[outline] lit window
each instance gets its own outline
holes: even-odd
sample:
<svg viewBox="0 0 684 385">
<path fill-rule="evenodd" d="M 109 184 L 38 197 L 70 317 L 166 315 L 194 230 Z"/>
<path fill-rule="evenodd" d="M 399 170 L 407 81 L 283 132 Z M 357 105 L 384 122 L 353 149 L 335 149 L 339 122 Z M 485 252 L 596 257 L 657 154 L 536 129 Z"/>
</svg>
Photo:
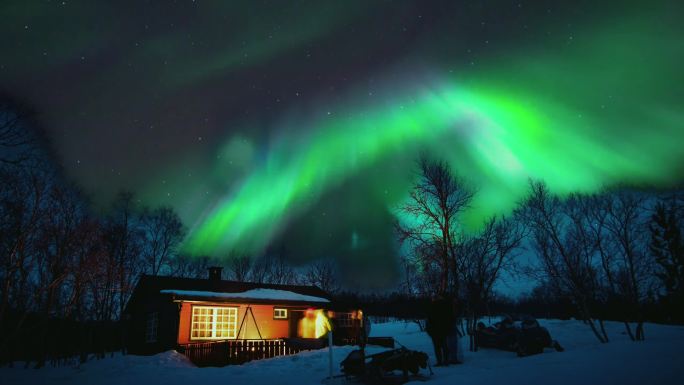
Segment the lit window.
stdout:
<svg viewBox="0 0 684 385">
<path fill-rule="evenodd" d="M 346 312 L 347 313 L 337 312 L 339 313 L 335 313 L 335 321 L 337 326 L 340 327 L 352 327 L 353 325 L 353 318 L 354 318 L 352 313 Z"/>
<path fill-rule="evenodd" d="M 158 317 L 158 312 L 148 313 L 147 320 L 146 318 L 145 341 L 148 343 L 152 343 L 157 342 Z"/>
<path fill-rule="evenodd" d="M 276 319 L 286 319 L 288 318 L 287 309 L 281 308 L 274 308 L 274 314 L 273 318 Z"/>
<path fill-rule="evenodd" d="M 231 307 L 217 307 L 193 306 L 192 311 L 191 339 L 236 339 L 237 315 L 237 308 Z"/>
</svg>

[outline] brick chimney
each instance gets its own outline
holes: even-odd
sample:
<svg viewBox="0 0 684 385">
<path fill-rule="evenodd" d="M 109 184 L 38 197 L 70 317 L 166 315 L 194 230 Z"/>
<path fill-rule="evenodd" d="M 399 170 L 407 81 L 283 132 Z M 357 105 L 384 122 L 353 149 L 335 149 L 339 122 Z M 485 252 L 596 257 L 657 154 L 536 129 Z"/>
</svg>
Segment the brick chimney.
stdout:
<svg viewBox="0 0 684 385">
<path fill-rule="evenodd" d="M 222 278 L 222 269 L 224 268 L 217 266 L 213 266 L 215 267 L 209 267 L 208 269 L 209 275 L 208 279 L 211 281 L 220 281 Z"/>
</svg>

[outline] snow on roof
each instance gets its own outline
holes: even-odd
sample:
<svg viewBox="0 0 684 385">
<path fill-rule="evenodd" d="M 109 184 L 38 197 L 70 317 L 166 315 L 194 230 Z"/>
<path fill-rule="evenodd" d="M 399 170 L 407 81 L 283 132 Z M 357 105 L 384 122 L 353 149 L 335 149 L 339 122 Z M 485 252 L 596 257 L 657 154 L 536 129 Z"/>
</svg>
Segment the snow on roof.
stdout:
<svg viewBox="0 0 684 385">
<path fill-rule="evenodd" d="M 222 292 L 199 291 L 185 290 L 159 290 L 163 294 L 172 294 L 180 296 L 208 298 L 231 299 L 273 300 L 278 300 L 304 302 L 321 302 L 326 303 L 330 302 L 328 299 L 295 293 L 291 291 L 272 289 L 254 289 L 243 292 L 230 293 Z"/>
</svg>

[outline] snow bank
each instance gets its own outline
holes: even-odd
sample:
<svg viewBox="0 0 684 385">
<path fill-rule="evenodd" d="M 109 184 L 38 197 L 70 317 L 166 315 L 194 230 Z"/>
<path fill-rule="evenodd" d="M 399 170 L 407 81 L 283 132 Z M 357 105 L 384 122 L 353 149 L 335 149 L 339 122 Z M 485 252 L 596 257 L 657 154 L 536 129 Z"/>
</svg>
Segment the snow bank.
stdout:
<svg viewBox="0 0 684 385">
<path fill-rule="evenodd" d="M 553 337 L 561 342 L 567 351 L 560 353 L 550 350 L 540 355 L 518 358 L 514 353 L 492 350 L 482 350 L 476 353 L 466 352 L 464 365 L 433 368 L 435 373 L 427 383 L 436 385 L 519 384 L 532 385 L 536 384 L 573 385 L 604 384 L 636 385 L 681 383 L 684 373 L 681 356 L 684 343 L 684 327 L 647 324 L 645 329 L 647 340 L 639 343 L 630 342 L 620 323 L 607 322 L 606 327 L 612 342 L 605 344 L 599 344 L 587 326 L 578 321 L 540 320 L 541 324 L 549 329 Z M 80 367 L 47 367 L 39 370 L 23 368 L 23 363 L 17 363 L 16 368 L 0 368 L 0 381 L 3 385 L 22 384 L 73 384 L 114 385 L 148 383 L 158 383 L 167 385 L 199 383 L 220 383 L 264 385 L 283 384 L 311 385 L 320 383 L 328 374 L 328 354 L 326 349 L 320 351 L 304 352 L 297 355 L 251 362 L 241 366 L 230 366 L 222 368 L 195 368 L 181 355 L 173 351 L 151 356 L 116 355 L 112 358 L 90 361 Z M 371 336 L 394 336 L 398 342 L 412 349 L 428 352 L 434 363 L 432 347 L 428 336 L 419 330 L 415 323 L 394 322 L 373 325 Z M 354 347 L 334 347 L 335 368 L 339 370 L 339 363 Z M 383 347 L 370 347 L 369 353 L 384 351 Z"/>
<path fill-rule="evenodd" d="M 202 298 L 225 299 L 240 299 L 263 300 L 278 300 L 302 302 L 313 303 L 329 303 L 330 301 L 324 298 L 299 294 L 290 291 L 271 289 L 255 289 L 242 292 L 233 293 L 200 291 L 178 290 L 161 290 L 160 293 L 165 294 L 172 294 L 183 297 Z"/>
<path fill-rule="evenodd" d="M 520 358 L 515 353 L 483 349 L 477 352 L 465 352 L 465 361 L 462 365 L 434 368 L 435 374 L 429 382 L 435 385 L 467 384 L 472 385 L 504 384 L 509 385 L 523 384 L 528 385 L 536 384 L 571 385 L 602 384 L 637 385 L 654 384 L 679 384 L 684 376 L 684 370 L 681 351 L 684 344 L 684 327 L 649 324 L 645 328 L 647 340 L 637 343 L 630 341 L 621 323 L 607 321 L 606 326 L 611 342 L 607 344 L 600 344 L 588 327 L 580 321 L 540 320 L 540 324 L 549 330 L 553 338 L 559 341 L 567 351 L 561 353 L 548 349 L 543 354 Z M 403 334 L 404 341 L 412 348 L 429 352 L 434 363 L 434 355 L 429 339 L 412 326 L 406 328 Z M 394 324 L 394 331 L 402 338 L 401 326 Z"/>
</svg>

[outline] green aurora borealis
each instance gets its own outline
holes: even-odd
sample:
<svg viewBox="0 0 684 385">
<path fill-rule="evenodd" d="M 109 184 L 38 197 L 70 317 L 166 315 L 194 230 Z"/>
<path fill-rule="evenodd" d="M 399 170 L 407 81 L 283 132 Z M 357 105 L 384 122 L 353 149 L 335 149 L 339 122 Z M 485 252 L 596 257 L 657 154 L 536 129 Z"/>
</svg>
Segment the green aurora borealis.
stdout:
<svg viewBox="0 0 684 385">
<path fill-rule="evenodd" d="M 415 175 L 414 164 L 420 153 L 445 160 L 479 191 L 464 219 L 464 230 L 474 232 L 487 216 L 508 213 L 526 191 L 528 177 L 544 179 L 554 192 L 593 191 L 622 183 L 667 187 L 680 185 L 684 177 L 684 32 L 681 3 L 651 2 L 545 4 L 541 2 L 431 2 L 299 1 L 286 8 L 277 3 L 189 1 L 109 4 L 88 2 L 51 3 L 12 1 L 0 6 L 0 11 L 10 16 L 2 27 L 2 52 L 14 52 L 0 59 L 0 80 L 7 91 L 29 101 L 38 111 L 65 172 L 104 206 L 119 189 L 133 189 L 143 205 L 173 205 L 190 231 L 182 250 L 193 255 L 227 256 L 232 250 L 254 254 L 273 249 L 298 262 L 330 256 L 355 269 L 355 281 L 382 285 L 393 276 L 376 272 L 396 259 L 397 247 L 392 230 L 395 209 L 406 197 Z"/>
<path fill-rule="evenodd" d="M 544 179 L 555 192 L 594 191 L 616 184 L 666 185 L 683 170 L 684 113 L 677 95 L 683 96 L 681 89 L 673 89 L 672 84 L 683 84 L 684 78 L 678 64 L 684 56 L 684 46 L 677 35 L 665 29 L 657 40 L 646 38 L 635 31 L 656 31 L 658 26 L 626 21 L 622 24 L 590 31 L 592 38 L 557 56 L 531 55 L 510 59 L 502 70 L 464 76 L 460 79 L 437 75 L 421 87 L 409 87 L 376 106 L 349 108 L 338 117 L 321 117 L 308 122 L 290 122 L 283 125 L 302 124 L 309 129 L 296 135 L 285 135 L 271 148 L 265 161 L 250 171 L 238 187 L 216 202 L 212 210 L 198 222 L 187 242 L 187 250 L 199 254 L 225 253 L 229 250 L 260 250 L 295 215 L 311 206 L 326 191 L 355 173 L 370 173 L 377 189 L 390 185 L 395 193 L 385 199 L 390 211 L 400 203 L 410 186 L 406 178 L 372 169 L 401 154 L 414 159 L 422 152 L 448 160 L 455 170 L 479 190 L 466 222 L 472 230 L 487 216 L 508 213 L 523 195 L 529 178 Z"/>
</svg>

